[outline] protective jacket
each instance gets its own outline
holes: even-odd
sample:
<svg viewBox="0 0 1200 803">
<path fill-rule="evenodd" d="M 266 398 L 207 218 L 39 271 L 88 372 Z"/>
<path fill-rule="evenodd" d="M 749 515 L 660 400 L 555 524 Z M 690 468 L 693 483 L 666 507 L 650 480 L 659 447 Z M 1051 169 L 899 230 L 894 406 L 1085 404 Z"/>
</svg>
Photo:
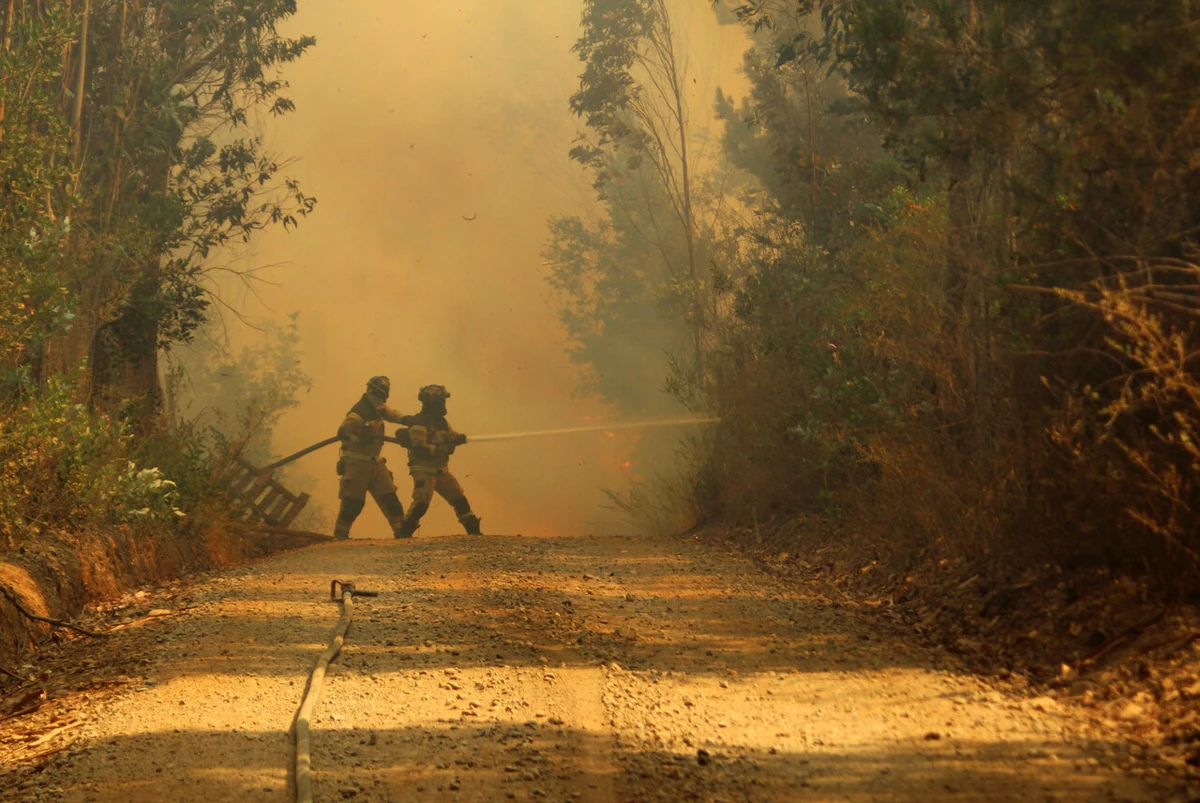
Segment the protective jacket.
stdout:
<svg viewBox="0 0 1200 803">
<path fill-rule="evenodd" d="M 457 446 L 466 442 L 465 436 L 453 430 L 444 416 L 422 411 L 416 415 L 404 416 L 400 422 L 407 426 L 408 440 L 408 466 L 411 474 L 424 473 L 433 474 L 444 473 L 448 466 L 449 457 Z"/>
<path fill-rule="evenodd" d="M 383 444 L 384 422 L 401 423 L 405 417 L 399 412 L 381 403 L 377 403 L 365 393 L 347 414 L 338 431 L 341 440 L 340 457 L 345 460 L 379 462 Z"/>
</svg>

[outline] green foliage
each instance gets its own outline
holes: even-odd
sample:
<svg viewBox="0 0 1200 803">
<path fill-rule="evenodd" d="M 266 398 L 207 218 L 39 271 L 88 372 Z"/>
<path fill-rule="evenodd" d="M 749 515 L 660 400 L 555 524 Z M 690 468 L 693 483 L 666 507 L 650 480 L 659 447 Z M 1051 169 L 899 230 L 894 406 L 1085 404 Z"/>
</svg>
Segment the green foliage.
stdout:
<svg viewBox="0 0 1200 803">
<path fill-rule="evenodd" d="M 141 0 L 95 0 L 83 9 L 67 0 L 17 5 L 0 81 L 4 147 L 0 151 L 0 178 L 8 189 L 0 199 L 0 257 L 4 288 L 25 305 L 21 316 L 0 315 L 0 353 L 9 371 L 9 385 L 25 374 L 38 382 L 92 354 L 90 382 L 103 398 L 119 403 L 124 395 L 157 396 L 154 369 L 129 372 L 129 367 L 152 363 L 159 349 L 187 340 L 207 316 L 212 288 L 207 278 L 214 253 L 272 224 L 291 228 L 315 203 L 280 173 L 283 163 L 246 132 L 256 113 L 282 114 L 293 108 L 278 70 L 304 53 L 315 40 L 281 36 L 276 26 L 295 12 L 295 0 L 191 0 L 158 6 Z M 64 311 L 76 331 L 65 337 Z M 131 374 L 141 376 L 140 384 L 128 385 Z"/>
<path fill-rule="evenodd" d="M 601 157 L 605 148 L 631 139 L 638 148 L 645 147 L 647 132 L 630 119 L 630 108 L 643 95 L 644 90 L 634 73 L 646 37 L 655 25 L 657 8 L 653 0 L 590 0 L 585 6 L 581 22 L 582 34 L 572 49 L 586 65 L 580 77 L 580 89 L 570 99 L 570 111 L 584 118 L 586 125 L 598 134 L 597 148 L 575 148 L 571 156 L 586 165 Z"/>
<path fill-rule="evenodd" d="M 69 161 L 70 143 L 69 126 L 60 113 L 53 83 L 61 78 L 63 48 L 71 41 L 68 20 L 60 13 L 49 13 L 42 19 L 19 19 L 11 34 L 10 48 L 0 52 L 0 74 L 8 78 L 0 82 L 0 222 L 0 387 L 14 388 L 31 379 L 28 369 L 29 355 L 39 352 L 46 339 L 69 323 L 71 295 L 60 279 L 65 256 L 63 244 L 70 230 L 70 221 L 57 219 L 49 205 L 70 180 Z"/>
<path fill-rule="evenodd" d="M 921 424 L 934 418 L 940 400 L 932 389 L 946 373 L 946 356 L 936 328 L 927 325 L 938 318 L 940 267 L 934 256 L 942 249 L 946 223 L 935 202 L 897 190 L 882 203 L 874 226 L 862 232 L 857 242 L 833 256 L 809 243 L 802 226 L 766 214 L 751 236 L 745 238 L 738 259 L 747 269 L 727 286 L 729 301 L 720 334 L 724 345 L 718 357 L 716 399 L 723 423 L 713 455 L 724 477 L 720 507 L 725 515 L 738 520 L 838 508 L 837 491 L 862 474 L 865 445 L 882 432 Z"/>
<path fill-rule="evenodd" d="M 0 48 L 0 537 L 10 544 L 48 530 L 119 527 L 143 531 L 197 527 L 222 505 L 221 490 L 212 484 L 218 456 L 231 444 L 206 421 L 167 420 L 159 408 L 158 352 L 189 341 L 209 317 L 219 254 L 269 226 L 293 227 L 315 204 L 283 171 L 286 164 L 252 133 L 259 114 L 282 115 L 293 108 L 279 71 L 315 44 L 311 37 L 285 37 L 277 27 L 296 12 L 295 0 L 184 0 L 163 4 L 137 0 L 16 2 Z M 229 405 L 259 397 L 260 439 L 308 379 L 297 369 L 294 332 L 276 340 L 280 352 L 265 359 L 293 362 L 271 388 L 224 387 Z"/>
<path fill-rule="evenodd" d="M 52 381 L 42 397 L 8 410 L 0 419 L 0 537 L 8 547 L 38 533 L 122 526 L 142 529 L 175 525 L 197 499 L 184 494 L 159 466 L 133 462 L 129 456 L 138 454 L 139 445 L 124 423 L 104 414 L 91 412 L 77 399 L 71 377 Z M 175 443 L 179 454 L 189 454 L 201 471 L 212 471 L 206 457 Z"/>
</svg>

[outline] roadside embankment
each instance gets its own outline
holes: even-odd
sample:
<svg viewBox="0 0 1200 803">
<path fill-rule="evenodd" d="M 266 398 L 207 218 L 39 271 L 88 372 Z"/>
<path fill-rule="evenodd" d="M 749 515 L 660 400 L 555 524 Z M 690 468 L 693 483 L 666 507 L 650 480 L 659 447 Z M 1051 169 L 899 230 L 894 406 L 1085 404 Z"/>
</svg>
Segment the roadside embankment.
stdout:
<svg viewBox="0 0 1200 803">
<path fill-rule="evenodd" d="M 192 573 L 236 565 L 257 557 L 323 540 L 321 535 L 300 533 L 268 533 L 221 517 L 197 532 L 184 529 L 135 532 L 126 528 L 75 533 L 47 534 L 31 539 L 16 549 L 0 555 L 0 585 L 10 590 L 30 614 L 70 622 L 88 605 L 112 601 L 136 589 L 184 577 Z M 0 597 L 0 667 L 13 667 L 39 643 L 56 637 L 52 625 L 31 620 L 8 599 Z"/>
</svg>

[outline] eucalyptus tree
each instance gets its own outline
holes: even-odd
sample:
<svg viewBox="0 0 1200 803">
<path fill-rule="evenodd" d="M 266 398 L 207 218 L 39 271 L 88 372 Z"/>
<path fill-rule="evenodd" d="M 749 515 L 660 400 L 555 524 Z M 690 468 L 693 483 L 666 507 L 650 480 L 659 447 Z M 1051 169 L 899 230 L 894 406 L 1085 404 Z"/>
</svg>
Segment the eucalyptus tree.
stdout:
<svg viewBox="0 0 1200 803">
<path fill-rule="evenodd" d="M 315 43 L 311 37 L 290 38 L 278 33 L 278 23 L 295 13 L 295 0 L 189 0 L 162 5 L 136 0 L 108 1 L 94 17 L 97 59 L 82 120 L 85 181 L 98 190 L 90 199 L 89 222 L 101 243 L 91 281 L 101 278 L 101 315 L 93 348 L 98 384 L 153 398 L 156 391 L 158 349 L 186 338 L 203 319 L 211 294 L 202 281 L 214 251 L 272 224 L 292 225 L 312 208 L 313 200 L 302 193 L 296 183 L 280 176 L 280 159 L 265 151 L 252 126 L 255 113 L 284 114 L 293 108 L 277 71 Z"/>
<path fill-rule="evenodd" d="M 9 390 L 27 386 L 35 376 L 43 343 L 70 318 L 69 294 L 59 278 L 64 265 L 60 246 L 68 226 L 53 213 L 54 202 L 73 181 L 70 160 L 71 135 L 67 118 L 62 113 L 63 56 L 74 37 L 70 18 L 58 8 L 34 16 L 11 0 L 4 6 L 0 44 L 0 385 Z"/>
<path fill-rule="evenodd" d="M 63 233 L 55 239 L 54 282 L 69 299 L 74 328 L 42 346 L 37 373 L 67 369 L 84 356 L 90 357 L 91 382 L 98 401 L 140 397 L 139 416 L 149 422 L 158 406 L 158 351 L 187 338 L 204 319 L 212 297 L 205 278 L 215 252 L 275 223 L 290 227 L 314 205 L 296 183 L 281 175 L 281 159 L 265 150 L 253 127 L 258 113 L 283 114 L 293 109 L 279 71 L 316 42 L 310 37 L 287 37 L 277 26 L 296 12 L 295 0 L 176 0 L 167 4 L 139 0 L 50 0 L 34 3 L 9 0 L 5 40 L 17 51 L 41 42 L 59 49 L 59 64 L 47 68 L 32 85 L 6 68 L 3 92 L 19 95 L 21 86 L 31 86 L 48 99 L 22 127 L 28 134 L 54 131 L 57 150 L 39 161 L 57 177 L 41 196 L 38 213 L 42 226 L 57 226 Z"/>
<path fill-rule="evenodd" d="M 570 109 L 585 122 L 586 130 L 571 151 L 571 157 L 590 171 L 598 197 L 607 209 L 608 221 L 588 234 L 592 241 L 576 254 L 609 241 L 625 251 L 622 259 L 601 259 L 591 267 L 612 267 L 599 286 L 624 282 L 626 296 L 659 297 L 689 331 L 691 357 L 683 361 L 693 387 L 703 386 L 706 318 L 706 231 L 698 209 L 700 190 L 698 159 L 687 101 L 686 61 L 665 0 L 584 0 L 581 35 L 573 48 L 584 65 L 578 90 L 570 99 Z M 572 250 L 568 247 L 549 249 L 560 288 L 572 295 L 598 286 L 568 260 L 556 263 L 554 254 Z M 571 233 L 584 233 L 578 222 L 565 221 L 551 228 L 557 242 Z M 636 254 L 634 265 L 624 261 Z"/>
</svg>

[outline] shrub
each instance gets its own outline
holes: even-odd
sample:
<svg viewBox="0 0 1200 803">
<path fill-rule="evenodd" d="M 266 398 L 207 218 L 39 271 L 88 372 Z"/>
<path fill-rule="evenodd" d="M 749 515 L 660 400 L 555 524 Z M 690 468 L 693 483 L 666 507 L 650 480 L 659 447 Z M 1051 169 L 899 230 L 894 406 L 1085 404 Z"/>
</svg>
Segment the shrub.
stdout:
<svg viewBox="0 0 1200 803">
<path fill-rule="evenodd" d="M 1058 291 L 1074 311 L 1087 313 L 1104 323 L 1106 379 L 1072 388 L 1057 382 L 1063 404 L 1047 430 L 1057 451 L 1057 492 L 1071 490 L 1073 531 L 1085 539 L 1073 548 L 1153 570 L 1178 591 L 1200 578 L 1200 354 L 1195 335 L 1196 319 L 1200 314 L 1200 266 L 1173 261 L 1170 265 L 1154 264 L 1096 281 L 1082 291 Z M 1045 508 L 1056 500 L 1042 500 Z"/>
<path fill-rule="evenodd" d="M 104 413 L 90 410 L 79 400 L 76 382 L 68 378 L 52 379 L 44 393 L 12 404 L 0 414 L 0 536 L 7 547 L 47 531 L 65 531 L 119 525 L 142 529 L 176 526 L 199 507 L 202 500 L 212 498 L 213 453 L 197 432 L 182 428 L 144 440 L 136 439 L 125 423 Z"/>
</svg>

